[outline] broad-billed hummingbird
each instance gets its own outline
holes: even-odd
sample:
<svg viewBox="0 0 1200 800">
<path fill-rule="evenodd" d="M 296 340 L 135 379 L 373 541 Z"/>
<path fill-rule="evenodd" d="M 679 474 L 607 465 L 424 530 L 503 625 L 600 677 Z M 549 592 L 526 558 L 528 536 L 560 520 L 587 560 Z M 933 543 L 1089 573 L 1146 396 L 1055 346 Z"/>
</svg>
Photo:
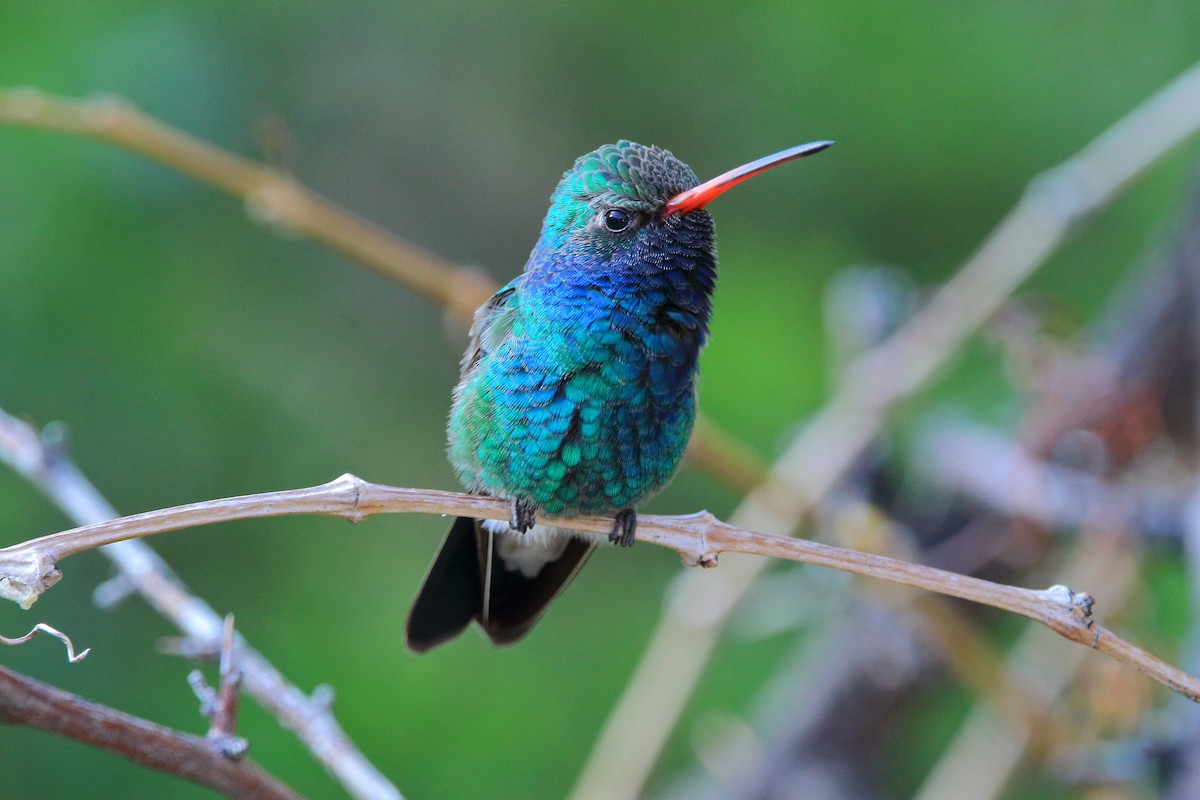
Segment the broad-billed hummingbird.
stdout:
<svg viewBox="0 0 1200 800">
<path fill-rule="evenodd" d="M 627 547 L 635 541 L 636 504 L 666 485 L 680 464 L 695 419 L 697 360 L 707 336 L 716 271 L 713 219 L 704 207 L 730 187 L 784 162 L 820 152 L 833 142 L 803 144 L 739 167 L 701 184 L 690 168 L 664 149 L 621 140 L 580 157 L 557 185 L 538 241 L 523 271 L 477 310 L 448 425 L 449 460 L 468 491 L 512 501 L 510 522 L 458 518 L 451 527 L 417 597 L 407 623 L 407 647 L 420 653 L 456 636 L 474 619 L 494 644 L 511 644 L 526 634 L 585 561 L 602 537 L 536 524 L 537 515 L 613 514 L 616 520 L 608 541 Z"/>
</svg>

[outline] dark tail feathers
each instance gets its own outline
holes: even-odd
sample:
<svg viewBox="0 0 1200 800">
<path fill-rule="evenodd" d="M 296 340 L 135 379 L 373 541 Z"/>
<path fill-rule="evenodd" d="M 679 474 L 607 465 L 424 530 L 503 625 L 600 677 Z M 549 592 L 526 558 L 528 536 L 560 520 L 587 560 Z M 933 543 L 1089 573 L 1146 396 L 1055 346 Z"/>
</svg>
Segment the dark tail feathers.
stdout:
<svg viewBox="0 0 1200 800">
<path fill-rule="evenodd" d="M 496 558 L 491 565 L 491 597 L 486 618 L 484 612 L 484 589 L 489 550 L 489 534 L 475 518 L 458 517 L 451 526 L 410 612 L 406 628 L 407 648 L 416 653 L 421 653 L 458 636 L 473 619 L 495 645 L 513 644 L 526 635 L 546 610 L 547 605 L 566 587 L 595 546 L 586 540 L 571 537 L 560 557 L 546 564 L 534 578 L 528 578 L 519 572 L 509 570 Z"/>
</svg>

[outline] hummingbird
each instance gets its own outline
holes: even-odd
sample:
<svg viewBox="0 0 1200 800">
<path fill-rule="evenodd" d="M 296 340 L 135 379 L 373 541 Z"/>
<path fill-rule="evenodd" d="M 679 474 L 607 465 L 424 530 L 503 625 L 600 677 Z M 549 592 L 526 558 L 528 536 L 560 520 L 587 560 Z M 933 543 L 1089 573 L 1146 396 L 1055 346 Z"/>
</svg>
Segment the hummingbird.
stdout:
<svg viewBox="0 0 1200 800">
<path fill-rule="evenodd" d="M 717 267 L 713 220 L 705 206 L 728 189 L 775 166 L 822 151 L 834 143 L 818 140 L 748 163 L 701 184 L 693 170 L 665 149 L 622 140 L 579 157 L 557 185 L 537 242 L 522 272 L 477 309 L 448 421 L 448 457 L 467 491 L 511 501 L 510 521 L 457 518 L 450 527 L 411 610 L 406 627 L 408 649 L 420 653 L 456 637 L 474 620 L 495 645 L 511 644 L 525 636 L 605 537 L 538 524 L 539 515 L 566 517 L 588 514 L 613 515 L 615 522 L 607 541 L 627 548 L 635 541 L 637 504 L 662 488 L 673 476 L 683 456 L 695 417 L 698 358 L 707 338 Z"/>
</svg>

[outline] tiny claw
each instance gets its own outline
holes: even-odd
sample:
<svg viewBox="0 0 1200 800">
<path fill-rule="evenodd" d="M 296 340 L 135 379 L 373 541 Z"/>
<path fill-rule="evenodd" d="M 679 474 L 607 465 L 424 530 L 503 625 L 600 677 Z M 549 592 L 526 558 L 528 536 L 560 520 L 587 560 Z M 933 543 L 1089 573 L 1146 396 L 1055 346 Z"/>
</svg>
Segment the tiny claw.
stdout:
<svg viewBox="0 0 1200 800">
<path fill-rule="evenodd" d="M 516 497 L 512 502 L 512 512 L 510 522 L 511 529 L 524 533 L 536 525 L 536 513 L 535 506 L 530 502 Z"/>
<path fill-rule="evenodd" d="M 610 542 L 622 547 L 630 547 L 634 544 L 637 525 L 637 515 L 635 509 L 624 509 L 616 513 L 614 526 L 608 537 Z"/>
</svg>

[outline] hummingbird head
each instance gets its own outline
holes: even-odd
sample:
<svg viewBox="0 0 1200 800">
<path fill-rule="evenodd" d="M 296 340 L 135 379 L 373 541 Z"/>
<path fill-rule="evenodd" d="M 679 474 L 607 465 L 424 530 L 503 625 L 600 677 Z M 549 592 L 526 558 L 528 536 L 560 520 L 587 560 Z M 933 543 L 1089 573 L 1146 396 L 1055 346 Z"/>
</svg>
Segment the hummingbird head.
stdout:
<svg viewBox="0 0 1200 800">
<path fill-rule="evenodd" d="M 542 243 L 552 250 L 605 260 L 622 253 L 637 250 L 645 251 L 655 229 L 663 225 L 662 209 L 671 198 L 700 184 L 694 172 L 667 150 L 623 140 L 581 156 L 563 176 L 551 198 L 551 205 L 543 225 Z M 692 227 L 711 249 L 711 218 L 705 213 L 697 216 Z"/>
<path fill-rule="evenodd" d="M 818 142 L 796 147 L 737 168 L 701 184 L 692 169 L 665 149 L 622 140 L 581 156 L 563 176 L 551 198 L 551 206 L 544 223 L 539 247 L 545 255 L 555 254 L 642 272 L 669 269 L 691 270 L 698 266 L 715 267 L 712 218 L 703 207 L 729 188 L 776 165 L 823 150 L 833 142 Z"/>
</svg>

